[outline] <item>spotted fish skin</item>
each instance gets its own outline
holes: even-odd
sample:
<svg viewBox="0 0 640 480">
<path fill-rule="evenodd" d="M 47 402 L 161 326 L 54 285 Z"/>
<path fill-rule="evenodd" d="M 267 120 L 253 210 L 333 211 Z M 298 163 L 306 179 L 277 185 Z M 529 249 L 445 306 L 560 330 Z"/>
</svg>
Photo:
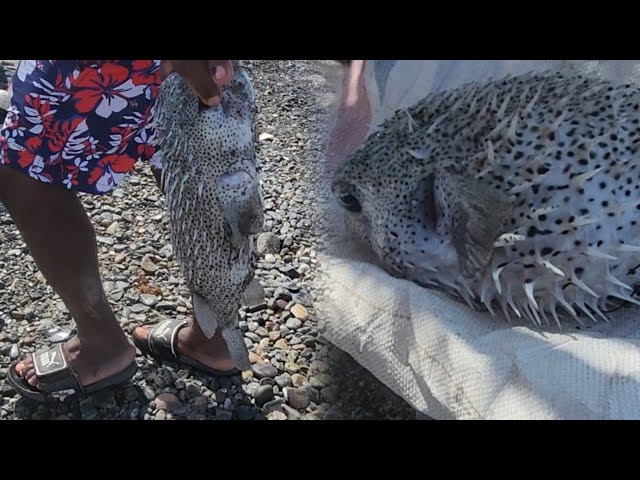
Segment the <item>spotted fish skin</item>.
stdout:
<svg viewBox="0 0 640 480">
<path fill-rule="evenodd" d="M 618 85 L 594 77 L 548 72 L 468 84 L 456 89 L 431 95 L 389 119 L 338 169 L 332 183 L 333 194 L 345 210 L 354 234 L 367 241 L 384 266 L 393 274 L 428 287 L 444 289 L 495 314 L 500 308 L 507 318 L 524 317 L 537 324 L 560 323 L 560 318 L 607 320 L 606 311 L 615 303 L 639 303 L 632 295 L 639 278 L 640 250 L 640 89 L 634 85 Z"/>
<path fill-rule="evenodd" d="M 238 325 L 238 313 L 243 292 L 253 280 L 257 258 L 255 240 L 263 225 L 263 203 L 257 168 L 255 141 L 255 91 L 247 70 L 236 64 L 234 79 L 225 88 L 220 105 L 214 108 L 203 107 L 186 82 L 178 75 L 172 74 L 161 85 L 155 109 L 157 144 L 162 154 L 163 171 L 162 182 L 171 222 L 171 241 L 184 278 L 193 295 L 194 312 L 199 325 L 209 339 L 219 328 L 239 369 L 249 369 L 248 352 Z"/>
</svg>

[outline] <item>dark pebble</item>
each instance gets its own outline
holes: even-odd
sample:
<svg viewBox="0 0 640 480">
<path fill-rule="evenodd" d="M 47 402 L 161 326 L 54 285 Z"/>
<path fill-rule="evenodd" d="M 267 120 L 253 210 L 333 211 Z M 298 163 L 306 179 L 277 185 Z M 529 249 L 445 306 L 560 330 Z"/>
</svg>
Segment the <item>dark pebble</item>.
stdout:
<svg viewBox="0 0 640 480">
<path fill-rule="evenodd" d="M 238 406 L 236 410 L 237 419 L 240 420 L 251 420 L 254 418 L 255 412 L 256 414 L 255 409 L 249 406 Z"/>
<path fill-rule="evenodd" d="M 261 407 L 266 403 L 274 399 L 274 393 L 272 385 L 261 385 L 255 390 L 254 395 L 255 402 L 256 406 Z"/>
</svg>

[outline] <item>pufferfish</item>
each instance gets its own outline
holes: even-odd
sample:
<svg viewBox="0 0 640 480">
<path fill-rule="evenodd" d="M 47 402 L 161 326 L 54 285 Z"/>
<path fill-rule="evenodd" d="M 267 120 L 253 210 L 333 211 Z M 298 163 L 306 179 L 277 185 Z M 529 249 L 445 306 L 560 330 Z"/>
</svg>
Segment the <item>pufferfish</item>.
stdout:
<svg viewBox="0 0 640 480">
<path fill-rule="evenodd" d="M 192 294 L 195 317 L 206 338 L 211 338 L 219 327 L 237 367 L 243 371 L 250 368 L 247 349 L 238 325 L 239 311 L 245 293 L 255 287 L 256 237 L 263 227 L 263 201 L 258 175 L 255 142 L 255 90 L 246 69 L 236 63 L 234 79 L 226 86 L 220 103 L 216 108 L 203 107 L 185 80 L 173 73 L 161 85 L 155 108 L 156 143 L 162 154 L 162 182 L 170 217 L 172 246 L 186 283 Z"/>
<path fill-rule="evenodd" d="M 368 243 L 384 267 L 392 274 L 427 287 L 446 290 L 474 306 L 483 306 L 495 317 L 500 309 L 510 321 L 513 315 L 549 325 L 552 318 L 561 328 L 560 318 L 607 320 L 608 309 L 625 303 L 640 304 L 634 296 L 640 275 L 640 87 L 630 84 L 622 85 L 589 76 L 544 72 L 467 84 L 452 90 L 429 95 L 410 108 L 397 111 L 337 170 L 331 184 L 333 193 L 345 211 L 353 232 Z"/>
</svg>

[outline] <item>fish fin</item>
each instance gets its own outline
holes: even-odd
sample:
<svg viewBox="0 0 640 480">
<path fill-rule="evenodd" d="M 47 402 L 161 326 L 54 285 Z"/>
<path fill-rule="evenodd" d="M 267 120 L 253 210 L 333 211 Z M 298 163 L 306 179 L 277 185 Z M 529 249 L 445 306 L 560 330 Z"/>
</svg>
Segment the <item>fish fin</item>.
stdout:
<svg viewBox="0 0 640 480">
<path fill-rule="evenodd" d="M 215 314 L 206 300 L 197 293 L 192 293 L 193 301 L 193 307 L 195 318 L 199 326 L 207 338 L 213 337 L 219 325 L 216 314 Z"/>
<path fill-rule="evenodd" d="M 452 235 L 452 241 L 457 253 L 462 274 L 467 278 L 476 278 L 483 272 L 490 262 L 494 249 L 494 244 L 496 240 L 504 231 L 505 226 L 512 213 L 512 203 L 506 195 L 492 189 L 484 180 L 450 174 L 450 179 L 455 187 L 455 211 L 453 224 L 451 229 Z"/>
<path fill-rule="evenodd" d="M 224 174 L 219 177 L 216 185 L 217 197 L 231 233 L 231 240 L 235 245 L 239 245 L 244 237 L 259 233 L 263 225 L 263 215 L 262 200 L 259 183 L 256 177 L 245 171 L 237 171 Z"/>
</svg>

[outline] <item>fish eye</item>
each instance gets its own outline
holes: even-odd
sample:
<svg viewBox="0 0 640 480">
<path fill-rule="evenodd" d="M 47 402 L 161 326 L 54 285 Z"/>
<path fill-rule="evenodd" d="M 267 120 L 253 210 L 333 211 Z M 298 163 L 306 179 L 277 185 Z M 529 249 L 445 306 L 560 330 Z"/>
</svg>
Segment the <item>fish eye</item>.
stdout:
<svg viewBox="0 0 640 480">
<path fill-rule="evenodd" d="M 342 206 L 347 210 L 355 213 L 359 213 L 362 209 L 360 203 L 353 195 L 349 194 L 339 195 L 338 199 Z"/>
</svg>

